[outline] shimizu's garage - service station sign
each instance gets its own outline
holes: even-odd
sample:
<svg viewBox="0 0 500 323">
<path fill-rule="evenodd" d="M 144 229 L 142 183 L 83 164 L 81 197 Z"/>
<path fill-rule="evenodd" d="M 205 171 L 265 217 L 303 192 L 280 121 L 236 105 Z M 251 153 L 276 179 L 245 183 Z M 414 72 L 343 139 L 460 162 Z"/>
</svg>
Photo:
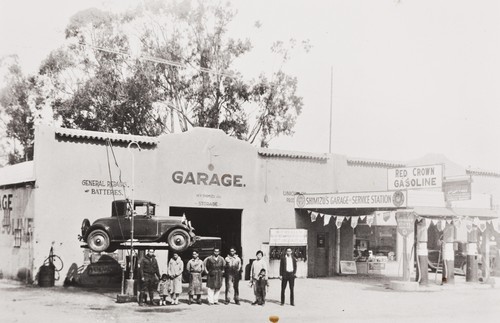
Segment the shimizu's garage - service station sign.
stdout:
<svg viewBox="0 0 500 323">
<path fill-rule="evenodd" d="M 418 189 L 441 188 L 443 180 L 443 165 L 429 165 L 427 166 L 420 166 L 401 168 L 388 169 L 388 190 Z"/>
<path fill-rule="evenodd" d="M 298 194 L 295 199 L 295 207 L 298 208 L 376 208 L 403 208 L 407 206 L 407 196 L 406 191 L 382 191 L 380 192 L 366 192 L 344 193 L 316 194 Z"/>
</svg>

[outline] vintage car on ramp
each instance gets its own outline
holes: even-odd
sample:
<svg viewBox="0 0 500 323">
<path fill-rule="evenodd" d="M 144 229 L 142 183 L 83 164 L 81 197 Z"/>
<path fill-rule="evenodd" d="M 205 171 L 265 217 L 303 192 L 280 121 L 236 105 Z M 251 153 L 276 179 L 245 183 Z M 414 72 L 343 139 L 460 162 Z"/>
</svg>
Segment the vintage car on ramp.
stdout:
<svg viewBox="0 0 500 323">
<path fill-rule="evenodd" d="M 84 219 L 82 223 L 81 230 L 80 240 L 87 243 L 89 248 L 95 252 L 112 252 L 121 247 L 121 244 L 131 239 L 132 220 L 131 211 L 133 208 L 135 214 L 133 218 L 134 230 L 134 241 L 141 243 L 161 242 L 168 244 L 169 249 L 176 252 L 181 252 L 187 249 L 195 242 L 196 238 L 193 229 L 185 218 L 173 217 L 163 217 L 155 216 L 156 204 L 149 201 L 141 200 L 135 200 L 132 207 L 132 201 L 127 199 L 125 200 L 117 200 L 112 202 L 111 217 L 100 218 L 94 221 L 91 226 L 89 219 Z"/>
</svg>

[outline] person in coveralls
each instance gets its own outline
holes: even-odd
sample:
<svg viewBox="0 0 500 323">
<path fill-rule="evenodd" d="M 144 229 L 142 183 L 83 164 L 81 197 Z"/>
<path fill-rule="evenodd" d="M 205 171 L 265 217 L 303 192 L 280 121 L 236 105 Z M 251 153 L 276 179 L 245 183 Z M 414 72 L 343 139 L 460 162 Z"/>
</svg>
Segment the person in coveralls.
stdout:
<svg viewBox="0 0 500 323">
<path fill-rule="evenodd" d="M 154 250 L 149 249 L 146 254 L 141 260 L 139 266 L 139 271 L 141 279 L 141 291 L 139 297 L 139 305 L 142 306 L 146 303 L 147 298 L 146 291 L 148 292 L 149 296 L 149 304 L 153 306 L 153 300 L 154 292 L 156 289 L 156 285 L 160 278 L 160 274 L 158 264 L 154 254 Z"/>
<path fill-rule="evenodd" d="M 213 251 L 213 255 L 207 257 L 204 261 L 205 272 L 207 273 L 207 284 L 206 282 L 208 303 L 210 305 L 218 304 L 220 288 L 222 287 L 223 273 L 225 266 L 225 260 L 219 255 L 220 251 L 217 247 Z"/>
</svg>

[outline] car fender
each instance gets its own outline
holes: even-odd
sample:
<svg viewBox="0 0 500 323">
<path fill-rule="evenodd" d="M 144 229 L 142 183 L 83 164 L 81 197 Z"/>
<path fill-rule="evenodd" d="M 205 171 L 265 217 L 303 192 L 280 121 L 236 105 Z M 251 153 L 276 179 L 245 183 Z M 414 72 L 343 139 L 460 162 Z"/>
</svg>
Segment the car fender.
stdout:
<svg viewBox="0 0 500 323">
<path fill-rule="evenodd" d="M 105 231 L 108 235 L 111 241 L 115 240 L 110 232 L 110 227 L 107 225 L 103 225 L 105 224 L 97 223 L 99 224 L 94 224 L 92 225 L 88 228 L 84 238 L 85 242 L 87 240 L 89 233 L 96 229 L 101 229 Z"/>
</svg>

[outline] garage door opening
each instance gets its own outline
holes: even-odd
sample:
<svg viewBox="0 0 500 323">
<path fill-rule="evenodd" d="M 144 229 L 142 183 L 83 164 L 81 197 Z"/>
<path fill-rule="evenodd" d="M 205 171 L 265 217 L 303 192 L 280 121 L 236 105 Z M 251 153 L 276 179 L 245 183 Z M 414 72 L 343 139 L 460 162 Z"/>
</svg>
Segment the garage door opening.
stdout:
<svg viewBox="0 0 500 323">
<path fill-rule="evenodd" d="M 196 235 L 202 236 L 221 237 L 221 255 L 225 257 L 228 253 L 231 247 L 235 247 L 239 256 L 242 257 L 241 240 L 241 221 L 242 209 L 220 209 L 177 207 L 170 207 L 170 216 L 181 216 L 185 214 L 186 218 L 190 221 L 195 230 Z"/>
</svg>

